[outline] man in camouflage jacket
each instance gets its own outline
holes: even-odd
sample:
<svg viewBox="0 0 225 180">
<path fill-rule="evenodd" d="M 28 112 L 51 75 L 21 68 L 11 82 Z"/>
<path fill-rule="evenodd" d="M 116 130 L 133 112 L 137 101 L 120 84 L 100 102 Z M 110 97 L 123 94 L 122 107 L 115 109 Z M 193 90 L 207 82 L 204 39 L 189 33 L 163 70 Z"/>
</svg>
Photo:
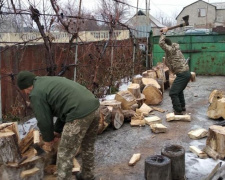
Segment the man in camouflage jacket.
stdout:
<svg viewBox="0 0 225 180">
<path fill-rule="evenodd" d="M 82 153 L 82 172 L 79 179 L 84 180 L 94 180 L 93 170 L 94 172 L 94 145 L 97 135 L 99 116 L 99 100 L 85 87 L 73 81 L 63 77 L 49 76 L 36 76 L 32 73 L 28 71 L 21 71 L 18 75 L 17 80 L 17 84 L 19 88 L 29 95 L 31 105 L 38 123 L 38 126 L 44 142 L 44 149 L 50 151 L 56 140 L 56 136 L 61 135 L 61 140 L 58 148 L 57 161 L 58 180 L 68 180 L 76 178 L 72 177 L 73 159 L 79 147 L 81 147 Z M 57 120 L 54 124 L 53 117 L 57 117 Z"/>
<path fill-rule="evenodd" d="M 186 87 L 191 78 L 191 74 L 189 71 L 189 67 L 179 47 L 179 44 L 175 43 L 173 43 L 165 36 L 168 29 L 167 27 L 160 29 L 161 35 L 159 40 L 159 44 L 161 48 L 165 51 L 165 63 L 173 74 L 176 74 L 176 77 L 170 89 L 169 95 L 171 98 L 173 106 L 174 112 L 177 115 L 182 115 L 184 110 L 185 111 L 186 111 L 185 104 L 185 100 L 183 91 Z"/>
</svg>

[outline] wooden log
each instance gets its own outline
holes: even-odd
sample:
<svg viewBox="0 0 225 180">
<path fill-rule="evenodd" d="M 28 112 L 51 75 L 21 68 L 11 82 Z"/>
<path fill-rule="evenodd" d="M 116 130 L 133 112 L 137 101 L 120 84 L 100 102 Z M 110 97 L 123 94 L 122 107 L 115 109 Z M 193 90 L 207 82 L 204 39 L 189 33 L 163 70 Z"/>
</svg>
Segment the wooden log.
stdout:
<svg viewBox="0 0 225 180">
<path fill-rule="evenodd" d="M 158 85 L 159 83 L 160 88 L 159 88 L 162 93 L 164 93 L 164 83 L 163 79 L 157 79 Z"/>
<path fill-rule="evenodd" d="M 225 127 L 215 125 L 211 125 L 213 126 L 210 126 L 208 131 L 209 133 L 206 141 L 206 145 L 210 147 L 211 149 L 215 151 L 219 154 L 220 158 L 224 158 L 225 156 L 225 143 L 224 138 L 225 140 Z"/>
<path fill-rule="evenodd" d="M 133 94 L 136 99 L 141 97 L 140 86 L 139 84 L 133 83 L 128 86 L 128 91 L 129 91 Z"/>
<path fill-rule="evenodd" d="M 31 129 L 27 134 L 21 141 L 19 145 L 19 146 L 21 153 L 24 153 L 27 149 L 28 151 L 28 149 L 33 142 L 33 133 L 34 129 Z"/>
<path fill-rule="evenodd" d="M 218 119 L 222 117 L 224 120 L 225 118 L 225 110 L 224 112 L 225 106 L 225 98 L 223 97 L 224 98 L 218 99 L 214 98 L 212 101 L 212 102 L 209 106 L 207 112 L 207 116 L 212 119 Z"/>
<path fill-rule="evenodd" d="M 145 103 L 148 105 L 157 105 L 161 103 L 163 99 L 163 97 L 162 93 L 159 89 L 152 85 L 147 85 L 143 90 L 143 92 L 142 92 L 145 96 L 145 100 L 146 98 Z"/>
<path fill-rule="evenodd" d="M 194 146 L 189 146 L 190 151 L 198 156 L 199 158 L 203 159 L 208 158 L 207 154 L 205 152 Z"/>
<path fill-rule="evenodd" d="M 150 78 L 157 79 L 157 75 L 155 71 L 156 70 L 147 70 L 147 76 L 146 77 Z"/>
<path fill-rule="evenodd" d="M 114 107 L 112 111 L 112 125 L 114 129 L 119 129 L 124 123 L 124 116 L 121 109 L 120 108 L 116 108 Z"/>
<path fill-rule="evenodd" d="M 9 162 L 13 163 L 14 162 L 20 162 L 18 161 L 22 158 L 17 141 L 16 134 L 13 132 L 0 132 L 0 162 L 3 162 L 5 164 Z"/>
<path fill-rule="evenodd" d="M 215 160 L 219 159 L 220 157 L 220 155 L 214 150 L 209 146 L 207 144 L 203 149 L 203 150 L 207 155 Z"/>
<path fill-rule="evenodd" d="M 148 85 L 152 85 L 159 89 L 161 88 L 161 87 L 157 81 L 158 80 L 156 80 L 152 78 L 142 78 L 142 82 L 145 86 Z"/>
<path fill-rule="evenodd" d="M 135 83 L 140 85 L 141 88 L 142 82 L 142 76 L 134 76 L 132 79 L 132 83 Z"/>
<path fill-rule="evenodd" d="M 141 158 L 141 154 L 139 153 L 135 154 L 133 154 L 128 164 L 130 166 L 134 166 L 140 159 Z"/>
<path fill-rule="evenodd" d="M 201 128 L 197 129 L 196 129 L 189 132 L 188 135 L 191 139 L 200 139 L 206 137 L 207 137 L 208 133 L 209 132 L 205 129 Z"/>
<path fill-rule="evenodd" d="M 37 179 L 35 178 L 36 176 L 34 175 L 36 175 L 39 170 L 40 172 L 40 169 L 36 167 L 33 168 L 28 170 L 26 170 L 22 171 L 20 176 L 22 179 L 27 177 L 31 177 L 31 175 L 33 179 Z"/>
<path fill-rule="evenodd" d="M 107 100 L 100 102 L 100 105 L 104 106 L 108 106 L 117 107 L 121 108 L 121 102 L 114 99 L 110 100 Z"/>
<path fill-rule="evenodd" d="M 151 117 L 146 117 L 143 119 L 147 122 L 145 123 L 150 125 L 153 124 L 158 124 L 162 123 L 161 117 L 160 119 L 158 116 L 153 116 Z"/>
<path fill-rule="evenodd" d="M 55 164 L 50 164 L 52 165 L 47 165 L 44 170 L 45 174 L 52 175 L 56 173 L 57 172 L 57 168 Z"/>
<path fill-rule="evenodd" d="M 115 97 L 115 101 L 116 100 L 121 102 L 121 107 L 123 110 L 127 110 L 132 109 L 132 106 L 133 104 L 137 104 L 136 99 L 132 93 L 128 91 L 121 91 L 117 93 Z"/>
<path fill-rule="evenodd" d="M 167 127 L 162 124 L 158 124 L 160 123 L 156 124 L 151 124 L 150 126 L 151 130 L 155 133 L 163 133 L 167 132 Z"/>
<path fill-rule="evenodd" d="M 210 94 L 208 99 L 209 103 L 213 103 L 211 102 L 216 101 L 223 98 L 223 92 L 219 90 L 213 90 Z"/>
<path fill-rule="evenodd" d="M 141 97 L 140 98 L 136 98 L 136 101 L 138 105 L 138 108 L 140 108 L 143 104 L 145 100 L 145 95 L 141 93 Z"/>
<path fill-rule="evenodd" d="M 124 120 L 127 121 L 131 121 L 131 118 L 135 115 L 135 111 L 133 110 L 122 110 L 122 112 L 124 116 Z"/>
<path fill-rule="evenodd" d="M 174 120 L 179 121 L 177 120 L 186 121 L 191 121 L 191 119 L 190 115 L 185 114 L 187 115 L 174 115 L 174 113 L 170 113 L 166 115 L 166 120 L 169 121 L 173 121 Z"/>
</svg>

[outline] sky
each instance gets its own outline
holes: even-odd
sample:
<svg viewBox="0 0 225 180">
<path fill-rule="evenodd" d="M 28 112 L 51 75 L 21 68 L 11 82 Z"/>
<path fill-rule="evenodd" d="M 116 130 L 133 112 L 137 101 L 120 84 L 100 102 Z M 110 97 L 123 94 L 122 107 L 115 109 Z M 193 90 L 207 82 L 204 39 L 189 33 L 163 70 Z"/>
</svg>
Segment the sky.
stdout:
<svg viewBox="0 0 225 180">
<path fill-rule="evenodd" d="M 157 14 L 161 13 L 165 15 L 170 18 L 172 18 L 176 17 L 184 7 L 197 1 L 198 0 L 150 0 L 150 12 L 153 16 L 157 16 Z M 82 0 L 83 6 L 91 10 L 98 7 L 98 0 Z M 146 8 L 146 0 L 139 0 L 139 8 Z M 127 0 L 127 3 L 130 5 L 137 7 L 137 0 L 131 0 Z M 205 0 L 205 2 L 210 3 L 221 2 L 225 2 L 225 0 Z M 136 11 L 136 9 L 131 7 L 130 6 L 130 8 L 132 14 L 132 10 L 134 14 Z M 121 1 L 123 0 L 119 0 L 117 1 Z"/>
</svg>

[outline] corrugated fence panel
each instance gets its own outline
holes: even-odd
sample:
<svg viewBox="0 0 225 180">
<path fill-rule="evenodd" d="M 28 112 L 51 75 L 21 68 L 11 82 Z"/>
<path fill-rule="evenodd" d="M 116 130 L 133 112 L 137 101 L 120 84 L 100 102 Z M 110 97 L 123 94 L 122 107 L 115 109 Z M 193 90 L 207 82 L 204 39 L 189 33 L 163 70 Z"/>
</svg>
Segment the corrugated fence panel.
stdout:
<svg viewBox="0 0 225 180">
<path fill-rule="evenodd" d="M 179 44 L 181 50 L 186 58 L 190 57 L 189 65 L 190 67 L 190 71 L 196 72 L 197 75 L 225 75 L 225 67 L 224 69 L 225 61 L 225 37 L 224 33 L 219 35 L 190 35 L 172 36 L 168 36 L 168 38 L 170 38 L 172 42 L 175 42 Z M 156 65 L 157 63 L 162 61 L 162 57 L 164 57 L 164 52 L 158 44 L 159 40 L 159 36 L 155 36 L 154 38 L 153 36 L 153 65 Z"/>
</svg>

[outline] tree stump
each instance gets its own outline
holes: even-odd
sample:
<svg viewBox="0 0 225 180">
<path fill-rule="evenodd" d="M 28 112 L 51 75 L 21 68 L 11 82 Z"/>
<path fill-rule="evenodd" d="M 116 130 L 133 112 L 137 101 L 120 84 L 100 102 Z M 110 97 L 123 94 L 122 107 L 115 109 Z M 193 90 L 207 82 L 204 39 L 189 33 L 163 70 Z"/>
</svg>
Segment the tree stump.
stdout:
<svg viewBox="0 0 225 180">
<path fill-rule="evenodd" d="M 145 176 L 146 180 L 171 180 L 171 161 L 168 157 L 160 155 L 155 155 L 153 156 L 147 157 L 145 160 Z"/>
<path fill-rule="evenodd" d="M 141 98 L 140 85 L 135 83 L 133 83 L 128 86 L 128 91 L 129 91 L 133 94 L 136 99 Z"/>
<path fill-rule="evenodd" d="M 162 93 L 158 88 L 153 85 L 147 85 L 143 90 L 143 92 L 142 92 L 145 96 L 145 103 L 148 105 L 157 105 L 161 103 L 163 99 L 163 97 Z"/>
<path fill-rule="evenodd" d="M 225 140 L 225 127 L 214 125 L 213 125 L 209 127 L 208 136 L 206 141 L 206 145 L 207 145 L 219 154 L 220 158 L 222 158 L 222 160 L 225 156 L 225 143 L 224 138 Z"/>
<path fill-rule="evenodd" d="M 21 158 L 20 150 L 19 149 L 16 134 L 13 132 L 0 132 L 0 162 L 3 162 L 5 164 L 9 162 L 11 163 L 16 162 L 18 162 Z"/>
<path fill-rule="evenodd" d="M 184 180 L 185 176 L 185 151 L 183 147 L 178 145 L 171 145 L 167 146 L 164 146 L 161 151 L 161 154 L 167 157 L 171 160 L 171 171 L 172 179 L 175 180 Z"/>
</svg>

